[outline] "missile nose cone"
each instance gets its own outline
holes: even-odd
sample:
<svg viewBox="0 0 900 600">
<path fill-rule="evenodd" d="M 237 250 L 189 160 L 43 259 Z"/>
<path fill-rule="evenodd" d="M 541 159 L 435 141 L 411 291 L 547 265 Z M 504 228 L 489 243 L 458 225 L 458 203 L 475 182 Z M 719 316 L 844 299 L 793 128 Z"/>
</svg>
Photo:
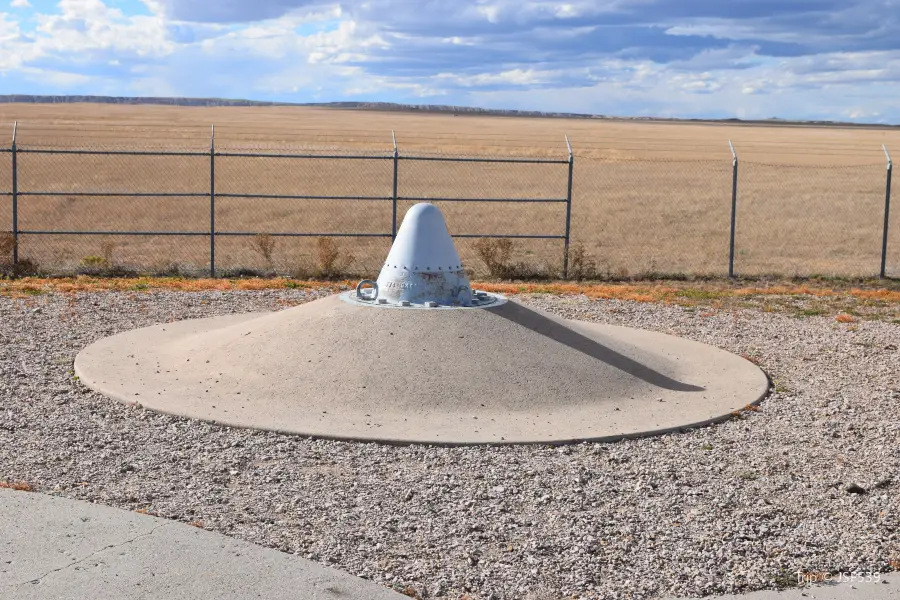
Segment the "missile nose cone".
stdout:
<svg viewBox="0 0 900 600">
<path fill-rule="evenodd" d="M 405 216 L 377 281 L 379 298 L 383 298 L 392 304 L 407 302 L 414 304 L 424 304 L 431 302 L 446 306 L 470 306 L 472 298 L 470 283 L 441 212 L 434 204 L 420 203 L 411 207 Z"/>
</svg>

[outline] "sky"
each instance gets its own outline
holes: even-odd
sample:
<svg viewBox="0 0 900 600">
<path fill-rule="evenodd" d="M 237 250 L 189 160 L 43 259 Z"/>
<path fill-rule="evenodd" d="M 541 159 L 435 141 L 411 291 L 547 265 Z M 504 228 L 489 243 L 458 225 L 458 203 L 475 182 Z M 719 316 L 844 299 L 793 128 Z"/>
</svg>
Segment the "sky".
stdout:
<svg viewBox="0 0 900 600">
<path fill-rule="evenodd" d="M 873 123 L 900 123 L 900 0 L 350 0 L 333 2 L 314 0 L 0 0 L 0 94 L 24 94 L 212 97 L 295 102 L 376 101 L 655 117 L 824 119 Z"/>
</svg>

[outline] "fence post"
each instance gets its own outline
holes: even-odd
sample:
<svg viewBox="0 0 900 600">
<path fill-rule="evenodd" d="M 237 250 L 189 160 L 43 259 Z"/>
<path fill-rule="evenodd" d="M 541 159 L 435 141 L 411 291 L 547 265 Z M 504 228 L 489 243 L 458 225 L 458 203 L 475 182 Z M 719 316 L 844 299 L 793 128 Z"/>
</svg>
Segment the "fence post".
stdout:
<svg viewBox="0 0 900 600">
<path fill-rule="evenodd" d="M 215 266 L 215 140 L 214 123 L 211 128 L 210 159 L 210 277 L 214 279 L 216 275 Z"/>
<path fill-rule="evenodd" d="M 733 157 L 733 169 L 732 192 L 731 209 L 730 230 L 729 253 L 729 278 L 734 278 L 734 266 L 735 244 L 737 195 L 738 175 L 738 158 L 731 140 L 729 140 L 729 144 Z"/>
<path fill-rule="evenodd" d="M 17 131 L 17 122 L 15 120 L 13 130 L 11 148 L 12 172 L 12 223 L 13 245 L 13 264 L 17 265 L 19 261 L 18 237 L 18 193 L 17 170 L 17 147 L 16 143 Z"/>
<path fill-rule="evenodd" d="M 393 151 L 393 179 L 392 202 L 392 242 L 396 239 L 397 230 L 398 178 L 399 154 L 395 133 L 392 129 Z"/>
<path fill-rule="evenodd" d="M 568 280 L 569 254 L 571 223 L 572 194 L 573 186 L 574 158 L 572 148 L 568 137 L 566 134 L 565 139 L 568 151 L 568 175 L 566 205 L 566 223 L 565 228 L 564 251 L 563 278 Z"/>
<path fill-rule="evenodd" d="M 892 177 L 892 162 L 891 157 L 885 145 L 883 143 L 883 149 L 887 159 L 885 203 L 883 232 L 882 253 L 880 271 L 880 278 L 886 278 L 886 268 L 888 239 Z"/>
</svg>

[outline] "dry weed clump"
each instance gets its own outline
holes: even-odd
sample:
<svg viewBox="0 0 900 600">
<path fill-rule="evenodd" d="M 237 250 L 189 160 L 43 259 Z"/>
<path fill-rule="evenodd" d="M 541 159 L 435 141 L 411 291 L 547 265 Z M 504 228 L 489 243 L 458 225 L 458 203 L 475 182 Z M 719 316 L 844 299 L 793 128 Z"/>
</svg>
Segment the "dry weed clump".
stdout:
<svg viewBox="0 0 900 600">
<path fill-rule="evenodd" d="M 507 278 L 512 269 L 510 262 L 514 246 L 513 240 L 508 238 L 495 239 L 481 238 L 474 245 L 479 257 L 487 269 L 491 277 L 502 279 Z"/>
<path fill-rule="evenodd" d="M 900 291 L 893 291 L 885 289 L 873 290 L 867 290 L 853 289 L 849 292 L 855 297 L 868 300 L 873 300 L 889 302 L 900 302 Z"/>
<path fill-rule="evenodd" d="M 274 271 L 273 255 L 276 243 L 276 238 L 270 234 L 266 233 L 262 233 L 255 235 L 251 242 L 253 247 L 263 258 L 269 270 Z"/>
<path fill-rule="evenodd" d="M 35 489 L 29 484 L 25 482 L 18 482 L 0 481 L 0 488 L 7 489 L 11 489 L 16 491 L 20 491 L 31 492 Z"/>
<path fill-rule="evenodd" d="M 539 277 L 547 277 L 547 273 L 542 273 L 538 267 L 521 262 L 513 262 L 513 257 L 515 250 L 515 242 L 509 238 L 481 238 L 473 245 L 480 259 L 485 266 L 490 277 L 496 279 L 525 279 Z M 544 269 L 548 272 L 554 270 L 550 267 Z"/>
<path fill-rule="evenodd" d="M 853 316 L 843 313 L 836 316 L 836 321 L 842 323 L 852 323 L 856 321 L 856 320 Z"/>
<path fill-rule="evenodd" d="M 316 252 L 317 264 L 313 273 L 314 277 L 332 278 L 346 271 L 355 260 L 354 255 L 341 249 L 335 240 L 330 237 L 318 237 L 316 243 Z"/>
<path fill-rule="evenodd" d="M 396 590 L 402 595 L 406 596 L 415 600 L 423 600 L 422 596 L 413 586 L 406 585 L 402 589 Z"/>
<path fill-rule="evenodd" d="M 588 255 L 582 242 L 577 242 L 569 249 L 569 279 L 578 280 L 596 278 L 597 274 L 597 266 L 595 260 Z"/>
<path fill-rule="evenodd" d="M 114 255 L 115 251 L 118 246 L 116 242 L 110 240 L 106 240 L 100 243 L 100 254 L 86 256 L 82 258 L 76 270 L 79 275 L 89 275 L 109 277 L 120 277 L 128 275 L 129 272 L 116 264 Z"/>
<path fill-rule="evenodd" d="M 7 278 L 22 277 L 37 274 L 39 270 L 38 264 L 32 260 L 27 258 L 19 257 L 18 263 L 14 263 L 14 259 L 15 251 L 18 245 L 16 238 L 12 232 L 0 232 L 0 278 Z"/>
<path fill-rule="evenodd" d="M 762 366 L 761 363 L 760 359 L 746 353 L 742 353 L 740 356 L 746 360 L 752 363 L 757 366 Z"/>
<path fill-rule="evenodd" d="M 17 245 L 16 239 L 12 232 L 2 232 L 0 235 L 0 263 L 12 263 L 14 251 Z"/>
<path fill-rule="evenodd" d="M 114 261 L 113 260 L 113 254 L 117 246 L 115 242 L 108 240 L 102 242 L 100 246 L 101 250 L 101 254 L 103 258 L 108 265 L 112 265 Z"/>
</svg>

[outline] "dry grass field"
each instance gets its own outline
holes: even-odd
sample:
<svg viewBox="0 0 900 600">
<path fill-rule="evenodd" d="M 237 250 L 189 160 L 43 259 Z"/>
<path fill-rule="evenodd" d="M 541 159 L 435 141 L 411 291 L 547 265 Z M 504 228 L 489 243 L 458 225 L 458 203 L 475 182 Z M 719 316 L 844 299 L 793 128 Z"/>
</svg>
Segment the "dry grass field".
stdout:
<svg viewBox="0 0 900 600">
<path fill-rule="evenodd" d="M 571 140 L 575 156 L 572 222 L 573 243 L 584 248 L 583 270 L 616 277 L 653 273 L 722 274 L 727 272 L 732 166 L 729 138 L 740 155 L 736 248 L 737 274 L 872 276 L 880 266 L 886 163 L 881 144 L 900 154 L 900 130 L 467 116 L 300 108 L 203 108 L 77 104 L 55 105 L 0 105 L 0 140 L 18 120 L 18 183 L 20 192 L 60 192 L 60 196 L 20 196 L 19 227 L 24 230 L 209 231 L 210 156 L 102 156 L 27 152 L 50 148 L 209 151 L 211 125 L 215 123 L 218 152 L 279 152 L 375 156 L 382 159 L 324 159 L 216 157 L 216 232 L 390 233 L 393 172 L 391 130 L 395 131 L 401 155 L 526 157 L 566 160 L 565 134 Z M 566 198 L 567 164 L 501 164 L 400 160 L 399 196 L 413 198 Z M 20 254 L 56 271 L 74 270 L 86 257 L 105 257 L 121 265 L 163 270 L 174 264 L 187 271 L 209 269 L 209 236 L 177 237 L 26 235 L 21 238 Z M 452 233 L 563 235 L 565 226 L 565 204 L 437 203 L 445 211 Z M 324 260 L 314 238 L 275 238 L 269 261 L 253 237 L 220 236 L 215 244 L 218 269 L 275 269 L 282 273 L 310 272 Z M 389 245 L 389 238 L 337 238 L 336 264 L 356 273 L 376 271 Z M 562 263 L 561 240 L 516 240 L 510 261 L 552 274 Z M 900 277 L 900 201 L 894 197 L 887 273 Z M 368 200 L 304 200 L 229 198 L 228 194 L 291 195 L 372 197 Z M 196 194 L 200 196 L 126 198 L 75 194 L 105 192 Z M 485 271 L 471 239 L 459 241 L 464 260 L 480 274 Z M 0 193 L 11 189 L 10 154 L 0 154 Z M 0 231 L 11 230 L 10 196 L 0 196 Z M 413 200 L 400 202 L 399 220 Z"/>
</svg>

